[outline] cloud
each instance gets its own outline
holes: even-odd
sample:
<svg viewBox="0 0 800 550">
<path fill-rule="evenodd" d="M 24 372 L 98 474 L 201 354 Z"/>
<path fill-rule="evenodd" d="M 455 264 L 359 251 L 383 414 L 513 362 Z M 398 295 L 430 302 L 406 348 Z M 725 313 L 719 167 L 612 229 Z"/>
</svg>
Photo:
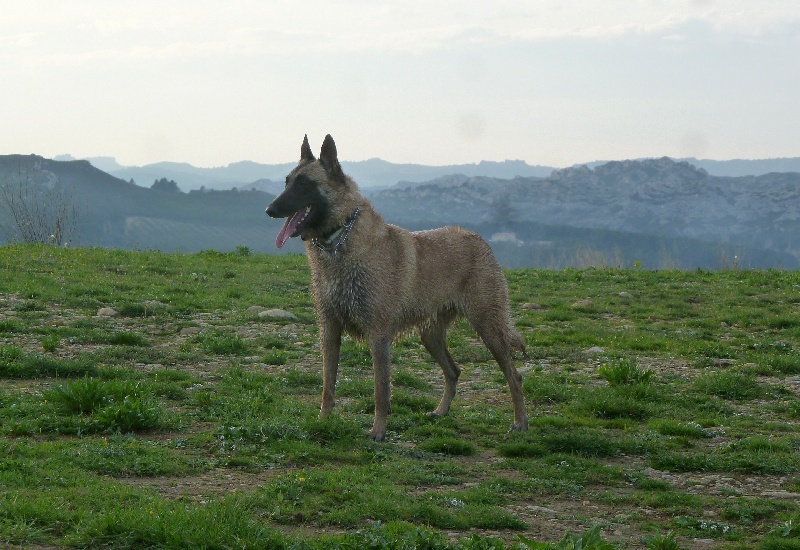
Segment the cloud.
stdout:
<svg viewBox="0 0 800 550">
<path fill-rule="evenodd" d="M 70 3 L 34 0 L 17 5 L 0 19 L 0 79 L 10 83 L 0 114 L 23 129 L 0 142 L 7 149 L 125 155 L 121 149 L 140 142 L 154 144 L 152 151 L 139 151 L 140 158 L 170 153 L 206 166 L 269 154 L 285 161 L 281 142 L 265 143 L 280 133 L 350 131 L 351 154 L 365 158 L 388 154 L 376 148 L 377 137 L 391 127 L 393 160 L 452 163 L 483 158 L 522 158 L 555 165 L 618 155 L 642 156 L 645 144 L 656 154 L 671 154 L 676 150 L 708 151 L 721 156 L 748 156 L 745 146 L 793 155 L 800 106 L 795 94 L 800 76 L 794 57 L 800 35 L 800 5 L 794 0 L 646 0 L 524 1 L 518 0 L 408 0 L 401 3 L 354 0 L 283 3 L 238 0 L 234 2 L 129 0 Z M 449 153 L 418 137 L 437 135 L 445 127 L 454 144 Z"/>
<path fill-rule="evenodd" d="M 177 58 L 213 55 L 273 55 L 303 52 L 348 53 L 361 51 L 419 53 L 438 49 L 566 39 L 609 39 L 630 34 L 666 34 L 690 20 L 705 21 L 717 32 L 759 37 L 777 28 L 800 23 L 800 8 L 795 0 L 773 0 L 767 3 L 738 0 L 703 0 L 643 1 L 632 6 L 630 0 L 567 2 L 548 0 L 538 2 L 457 0 L 409 0 L 395 4 L 350 0 L 335 3 L 315 0 L 283 5 L 252 0 L 233 3 L 181 2 L 159 3 L 157 17 L 150 2 L 116 2 L 101 5 L 73 4 L 67 9 L 56 3 L 48 3 L 52 9 L 41 9 L 41 2 L 24 3 L 5 15 L 0 23 L 0 42 L 6 49 L 5 60 L 27 56 L 53 63 L 82 62 L 116 56 L 131 58 Z"/>
</svg>

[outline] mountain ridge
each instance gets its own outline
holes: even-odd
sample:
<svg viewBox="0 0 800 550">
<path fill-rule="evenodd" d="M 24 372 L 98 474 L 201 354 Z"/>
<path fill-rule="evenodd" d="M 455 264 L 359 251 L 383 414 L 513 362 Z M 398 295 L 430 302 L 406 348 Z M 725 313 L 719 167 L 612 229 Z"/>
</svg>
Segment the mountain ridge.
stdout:
<svg viewBox="0 0 800 550">
<path fill-rule="evenodd" d="M 557 170 L 548 178 L 519 178 L 504 180 L 452 176 L 413 186 L 398 186 L 372 195 L 372 201 L 390 217 L 424 220 L 438 213 L 446 224 L 465 219 L 483 223 L 532 222 L 563 225 L 590 230 L 603 230 L 673 238 L 690 238 L 769 250 L 800 260 L 800 245 L 795 237 L 800 234 L 800 173 L 772 173 L 759 176 L 725 177 L 713 176 L 685 161 L 679 162 L 663 157 L 641 161 L 613 161 L 593 168 L 583 165 Z M 398 212 L 393 205 L 402 205 L 402 212 Z"/>
<path fill-rule="evenodd" d="M 283 181 L 286 174 L 295 166 L 294 162 L 267 164 L 246 160 L 234 162 L 224 166 L 204 168 L 194 166 L 188 163 L 167 161 L 138 166 L 120 166 L 113 157 L 89 157 L 81 160 L 87 160 L 100 169 L 116 177 L 145 186 L 161 178 L 176 181 L 182 190 L 186 191 L 204 188 L 218 190 L 244 186 L 259 180 Z M 489 161 L 483 160 L 477 163 L 439 166 L 404 163 L 394 163 L 377 158 L 361 161 L 342 161 L 343 169 L 365 189 L 391 186 L 399 182 L 418 183 L 453 174 L 462 174 L 468 176 L 482 176 L 509 179 L 516 177 L 548 177 L 554 171 L 585 165 L 590 168 L 613 162 L 625 162 L 617 160 L 597 160 L 562 168 L 540 165 L 532 165 L 522 160 Z M 773 172 L 800 172 L 800 157 L 783 157 L 764 159 L 740 159 L 718 160 L 687 158 L 673 158 L 677 162 L 687 162 L 699 168 L 705 169 L 710 175 L 736 177 L 750 175 L 758 176 Z M 68 155 L 63 155 L 53 160 L 78 160 Z M 648 158 L 631 159 L 639 162 Z"/>
<path fill-rule="evenodd" d="M 800 173 L 771 173 L 758 176 L 716 177 L 688 162 L 663 157 L 659 159 L 613 161 L 597 166 L 579 165 L 556 170 L 546 177 L 530 176 L 507 178 L 448 174 L 423 182 L 398 182 L 391 187 L 362 189 L 387 221 L 412 229 L 426 229 L 454 223 L 480 232 L 490 243 L 505 267 L 558 267 L 586 264 L 587 249 L 591 249 L 592 264 L 631 265 L 634 261 L 648 267 L 719 267 L 735 263 L 744 267 L 800 267 Z M 75 245 L 190 251 L 205 249 L 232 250 L 243 245 L 256 252 L 276 252 L 273 241 L 281 222 L 264 216 L 263 209 L 282 188 L 282 182 L 264 179 L 233 189 L 169 193 L 140 186 L 97 169 L 87 161 L 57 161 L 34 155 L 0 155 L 0 192 L 15 182 L 68 189 L 80 214 Z M 302 243 L 295 239 L 290 242 L 289 251 L 302 252 Z"/>
</svg>

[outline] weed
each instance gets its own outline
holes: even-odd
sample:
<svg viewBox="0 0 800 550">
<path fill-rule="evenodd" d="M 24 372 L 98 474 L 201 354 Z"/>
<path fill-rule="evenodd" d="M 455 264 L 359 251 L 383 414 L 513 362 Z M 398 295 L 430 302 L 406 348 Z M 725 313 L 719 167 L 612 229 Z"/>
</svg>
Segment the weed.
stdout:
<svg viewBox="0 0 800 550">
<path fill-rule="evenodd" d="M 598 374 L 612 386 L 650 383 L 652 376 L 652 371 L 643 370 L 637 367 L 635 360 L 621 360 L 617 362 L 605 364 L 598 368 Z"/>
<path fill-rule="evenodd" d="M 30 378 L 57 377 L 72 378 L 96 375 L 99 369 L 86 359 L 67 359 L 53 358 L 35 354 L 18 353 L 14 350 L 14 346 L 10 346 L 11 350 L 4 352 L 4 356 L 0 358 L 0 378 L 8 378 L 17 379 Z"/>
<path fill-rule="evenodd" d="M 147 304 L 126 302 L 117 306 L 117 312 L 124 317 L 139 318 L 146 317 L 153 314 L 153 308 L 148 308 Z"/>
<path fill-rule="evenodd" d="M 704 428 L 699 424 L 695 422 L 684 422 L 668 419 L 658 419 L 648 424 L 659 433 L 663 435 L 672 436 L 686 437 L 699 439 L 713 437 L 714 432 Z"/>
<path fill-rule="evenodd" d="M 514 458 L 535 457 L 541 457 L 546 455 L 548 451 L 544 446 L 539 444 L 526 442 L 507 442 L 498 445 L 497 450 L 501 456 Z"/>
<path fill-rule="evenodd" d="M 590 414 L 597 418 L 606 419 L 612 419 L 625 418 L 635 420 L 645 420 L 653 414 L 650 406 L 638 399 L 633 398 L 615 390 L 614 388 L 609 389 L 605 388 L 597 388 L 583 400 L 582 407 Z"/>
<path fill-rule="evenodd" d="M 745 401 L 754 399 L 764 394 L 764 389 L 755 379 L 752 375 L 734 371 L 723 371 L 703 375 L 697 378 L 692 385 L 692 389 L 699 394 L 708 394 L 717 396 L 726 399 L 738 401 Z"/>
<path fill-rule="evenodd" d="M 161 427 L 164 423 L 164 413 L 156 401 L 147 398 L 131 396 L 127 396 L 121 401 L 116 401 L 97 411 L 96 418 L 100 425 L 109 431 L 126 433 L 146 431 Z"/>
<path fill-rule="evenodd" d="M 582 534 L 578 535 L 567 532 L 561 540 L 556 544 L 538 543 L 522 536 L 519 537 L 520 541 L 525 544 L 527 548 L 538 550 L 615 550 L 615 546 L 603 539 L 600 530 L 600 526 L 594 526 Z"/>
<path fill-rule="evenodd" d="M 292 369 L 285 372 L 281 380 L 287 387 L 308 390 L 314 390 L 315 393 L 321 387 L 322 381 L 322 376 L 318 373 L 310 373 Z"/>
<path fill-rule="evenodd" d="M 619 448 L 611 438 L 601 432 L 587 428 L 576 428 L 568 431 L 545 434 L 540 438 L 542 444 L 551 452 L 573 454 L 590 457 L 605 457 L 614 456 L 619 452 Z"/>
<path fill-rule="evenodd" d="M 206 353 L 218 355 L 243 355 L 249 351 L 249 346 L 241 337 L 217 332 L 210 333 L 200 333 L 195 339 L 201 349 Z"/>
<path fill-rule="evenodd" d="M 60 406 L 69 413 L 89 414 L 99 408 L 109 396 L 106 385 L 97 378 L 90 378 L 86 375 L 85 379 L 55 386 L 43 394 L 44 398 Z"/>
<path fill-rule="evenodd" d="M 679 516 L 674 521 L 676 525 L 691 532 L 699 533 L 716 538 L 720 538 L 725 536 L 735 534 L 736 528 L 732 525 L 727 523 L 685 516 Z"/>
<path fill-rule="evenodd" d="M 331 547 L 335 546 L 344 550 L 357 550 L 367 548 L 375 550 L 385 550 L 405 548 L 423 548 L 431 550 L 445 550 L 453 547 L 442 534 L 402 521 L 393 521 L 385 524 L 379 521 L 371 523 L 369 527 L 346 534 L 334 543 L 330 541 Z"/>
<path fill-rule="evenodd" d="M 644 542 L 648 550 L 679 550 L 681 548 L 676 539 L 674 533 L 669 532 L 665 535 L 652 535 L 644 538 Z"/>
<path fill-rule="evenodd" d="M 783 525 L 775 530 L 774 534 L 782 538 L 789 538 L 800 539 L 800 512 L 794 511 L 796 512 L 779 514 L 778 517 L 783 521 Z"/>
<path fill-rule="evenodd" d="M 55 352 L 61 344 L 61 338 L 53 333 L 42 338 L 42 346 L 43 350 L 50 352 Z"/>
<path fill-rule="evenodd" d="M 268 352 L 264 354 L 262 359 L 265 364 L 277 366 L 286 364 L 288 362 L 289 356 L 288 352 L 281 350 L 274 350 Z"/>
<path fill-rule="evenodd" d="M 18 347 L 10 345 L 4 345 L 0 347 L 0 362 L 4 362 L 8 363 L 19 360 L 22 355 L 22 350 Z"/>
<path fill-rule="evenodd" d="M 137 333 L 126 331 L 115 331 L 110 336 L 105 339 L 105 343 L 113 345 L 132 346 L 148 346 L 149 342 L 144 337 Z"/>
<path fill-rule="evenodd" d="M 397 369 L 392 373 L 392 377 L 394 385 L 413 389 L 424 390 L 429 389 L 430 385 L 423 379 L 408 370 Z"/>
<path fill-rule="evenodd" d="M 85 430 L 104 432 L 142 432 L 166 426 L 166 415 L 156 400 L 151 397 L 149 393 L 134 382 L 113 380 L 103 381 L 88 376 L 81 380 L 54 386 L 44 393 L 44 397 L 69 413 L 91 415 L 91 424 L 81 428 Z"/>
<path fill-rule="evenodd" d="M 469 442 L 451 437 L 435 437 L 421 442 L 419 448 L 427 452 L 440 453 L 453 456 L 470 456 L 476 453 L 475 446 Z"/>
</svg>

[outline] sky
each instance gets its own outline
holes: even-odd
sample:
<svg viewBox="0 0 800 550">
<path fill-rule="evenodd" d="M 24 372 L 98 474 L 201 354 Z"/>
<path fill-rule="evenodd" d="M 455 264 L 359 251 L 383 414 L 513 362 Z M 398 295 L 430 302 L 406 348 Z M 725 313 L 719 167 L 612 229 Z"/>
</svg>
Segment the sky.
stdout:
<svg viewBox="0 0 800 550">
<path fill-rule="evenodd" d="M 174 0 L 0 1 L 0 154 L 72 155 L 76 158 L 110 156 L 126 167 L 170 160 L 208 168 L 245 160 L 271 164 L 297 161 L 304 133 L 317 153 L 326 133 L 334 136 L 341 161 L 381 158 L 390 162 L 443 165 L 514 159 L 537 165 L 561 167 L 583 162 L 664 156 L 714 159 L 800 157 L 800 3 L 796 0 L 479 0 L 370 0 L 236 1 Z"/>
</svg>

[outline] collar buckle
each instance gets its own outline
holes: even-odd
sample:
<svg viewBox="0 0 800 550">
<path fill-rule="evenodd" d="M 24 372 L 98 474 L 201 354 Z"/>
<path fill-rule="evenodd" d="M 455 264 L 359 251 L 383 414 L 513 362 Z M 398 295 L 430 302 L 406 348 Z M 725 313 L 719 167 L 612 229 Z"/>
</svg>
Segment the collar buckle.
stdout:
<svg viewBox="0 0 800 550">
<path fill-rule="evenodd" d="M 337 253 L 346 242 L 360 212 L 360 208 L 356 207 L 354 211 L 344 224 L 340 227 L 333 231 L 330 235 L 323 239 L 319 238 L 312 239 L 312 243 L 321 251 L 329 253 L 335 257 Z"/>
</svg>

